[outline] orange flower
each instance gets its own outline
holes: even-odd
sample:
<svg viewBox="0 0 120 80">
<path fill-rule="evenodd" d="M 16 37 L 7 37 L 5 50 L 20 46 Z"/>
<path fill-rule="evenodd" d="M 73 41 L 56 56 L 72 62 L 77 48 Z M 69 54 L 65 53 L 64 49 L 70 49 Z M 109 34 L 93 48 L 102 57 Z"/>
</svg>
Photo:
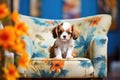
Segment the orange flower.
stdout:
<svg viewBox="0 0 120 80">
<path fill-rule="evenodd" d="M 20 22 L 19 21 L 19 13 L 16 11 L 14 11 L 11 16 L 12 21 L 14 21 L 16 23 Z"/>
<path fill-rule="evenodd" d="M 3 68 L 3 70 L 5 74 L 4 73 L 4 78 L 6 78 L 6 80 L 17 80 L 15 79 L 19 78 L 19 74 L 15 66 L 11 64 L 8 64 L 7 68 Z"/>
<path fill-rule="evenodd" d="M 16 39 L 15 44 L 12 48 L 14 49 L 12 50 L 15 50 L 18 54 L 22 54 L 22 55 L 26 53 L 25 49 L 26 47 L 26 45 L 24 41 L 19 39 L 20 38 Z"/>
<path fill-rule="evenodd" d="M 60 73 L 62 68 L 64 67 L 64 61 L 62 60 L 55 60 L 51 61 L 52 65 L 50 69 L 52 71 L 57 71 L 55 72 Z"/>
<path fill-rule="evenodd" d="M 27 33 L 28 29 L 28 25 L 27 27 L 24 22 L 23 22 L 16 24 L 15 29 L 16 27 L 16 35 L 19 36 L 20 36 Z"/>
<path fill-rule="evenodd" d="M 93 27 L 98 24 L 102 17 L 94 17 L 91 22 L 90 25 L 92 27 Z"/>
<path fill-rule="evenodd" d="M 24 55 L 22 55 L 19 60 L 19 65 L 24 68 L 26 68 L 28 66 L 29 60 L 28 55 L 26 54 Z"/>
<path fill-rule="evenodd" d="M 4 49 L 11 48 L 14 44 L 16 37 L 14 28 L 11 26 L 6 26 L 4 29 L 0 30 L 0 47 L 1 45 Z"/>
<path fill-rule="evenodd" d="M 1 4 L 0 5 L 0 19 L 2 19 L 6 17 L 10 14 L 10 10 L 9 9 L 5 3 Z"/>
</svg>

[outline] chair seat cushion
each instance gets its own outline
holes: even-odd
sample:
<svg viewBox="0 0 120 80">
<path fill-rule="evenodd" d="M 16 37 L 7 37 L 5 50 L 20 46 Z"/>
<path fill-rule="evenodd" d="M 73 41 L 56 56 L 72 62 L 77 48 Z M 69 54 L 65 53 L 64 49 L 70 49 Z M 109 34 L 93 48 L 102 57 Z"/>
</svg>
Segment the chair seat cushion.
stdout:
<svg viewBox="0 0 120 80">
<path fill-rule="evenodd" d="M 50 77 L 55 77 L 60 78 L 58 77 L 63 78 L 63 77 L 66 78 L 77 78 L 88 77 L 86 78 L 91 77 L 93 77 L 94 70 L 93 65 L 90 59 L 85 58 L 81 58 L 67 59 L 59 59 L 43 58 L 34 58 L 32 59 L 31 59 L 30 63 L 27 69 L 25 75 L 26 73 L 27 77 L 33 77 L 37 78 L 39 77 L 43 78 Z"/>
</svg>

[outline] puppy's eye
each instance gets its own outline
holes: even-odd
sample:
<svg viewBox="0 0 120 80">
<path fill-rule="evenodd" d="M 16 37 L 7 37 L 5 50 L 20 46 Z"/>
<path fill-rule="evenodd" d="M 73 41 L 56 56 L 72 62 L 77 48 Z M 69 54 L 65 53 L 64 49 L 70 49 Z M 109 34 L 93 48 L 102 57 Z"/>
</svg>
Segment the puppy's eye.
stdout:
<svg viewBox="0 0 120 80">
<path fill-rule="evenodd" d="M 71 32 L 68 32 L 68 34 L 71 34 Z"/>
</svg>

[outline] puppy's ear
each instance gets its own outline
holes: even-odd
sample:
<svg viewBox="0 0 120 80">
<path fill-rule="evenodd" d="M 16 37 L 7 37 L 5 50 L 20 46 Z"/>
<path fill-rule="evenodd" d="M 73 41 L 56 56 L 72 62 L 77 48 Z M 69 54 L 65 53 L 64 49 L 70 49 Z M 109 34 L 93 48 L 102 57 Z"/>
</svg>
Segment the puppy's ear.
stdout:
<svg viewBox="0 0 120 80">
<path fill-rule="evenodd" d="M 53 27 L 52 33 L 54 38 L 57 38 L 58 33 L 57 28 L 56 26 L 54 29 Z"/>
<path fill-rule="evenodd" d="M 75 40 L 79 37 L 80 33 L 79 30 L 74 27 L 74 25 L 72 25 L 72 35 L 74 40 Z"/>
</svg>

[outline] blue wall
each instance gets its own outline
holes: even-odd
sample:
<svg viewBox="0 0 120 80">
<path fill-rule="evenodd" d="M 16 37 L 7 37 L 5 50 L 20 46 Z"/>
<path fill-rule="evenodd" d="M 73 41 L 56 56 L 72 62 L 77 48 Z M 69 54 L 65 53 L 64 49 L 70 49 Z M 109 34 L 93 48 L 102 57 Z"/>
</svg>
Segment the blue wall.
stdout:
<svg viewBox="0 0 120 80">
<path fill-rule="evenodd" d="M 61 8 L 62 4 L 62 0 L 50 0 L 52 1 L 48 0 L 42 0 L 42 13 L 41 17 L 44 18 L 57 19 L 61 19 L 62 15 L 61 16 L 62 10 Z"/>
<path fill-rule="evenodd" d="M 19 12 L 22 14 L 27 15 L 29 15 L 30 9 L 29 5 L 30 1 L 31 0 L 19 0 L 20 2 L 20 8 Z"/>
<path fill-rule="evenodd" d="M 41 16 L 42 18 L 57 19 L 62 19 L 62 0 L 50 0 L 52 1 L 48 0 L 42 0 L 42 6 L 41 10 L 42 14 Z M 81 12 L 81 16 L 83 17 L 92 15 L 96 15 L 97 13 L 97 0 L 82 0 L 81 7 L 82 7 Z M 108 35 L 109 40 L 108 45 L 108 52 L 109 54 L 114 52 L 116 48 L 120 45 L 120 37 L 119 39 L 120 35 L 120 29 L 118 26 L 118 30 L 114 32 L 109 32 Z M 20 13 L 25 15 L 29 15 L 29 0 L 20 0 Z M 119 22 L 120 22 L 119 18 L 120 20 L 120 16 L 118 16 L 118 25 L 120 26 L 120 23 Z M 120 9 L 120 5 L 118 5 L 118 9 Z M 120 10 L 118 10 L 118 15 L 120 12 Z M 118 3 L 120 3 L 120 0 L 118 0 Z"/>
</svg>

